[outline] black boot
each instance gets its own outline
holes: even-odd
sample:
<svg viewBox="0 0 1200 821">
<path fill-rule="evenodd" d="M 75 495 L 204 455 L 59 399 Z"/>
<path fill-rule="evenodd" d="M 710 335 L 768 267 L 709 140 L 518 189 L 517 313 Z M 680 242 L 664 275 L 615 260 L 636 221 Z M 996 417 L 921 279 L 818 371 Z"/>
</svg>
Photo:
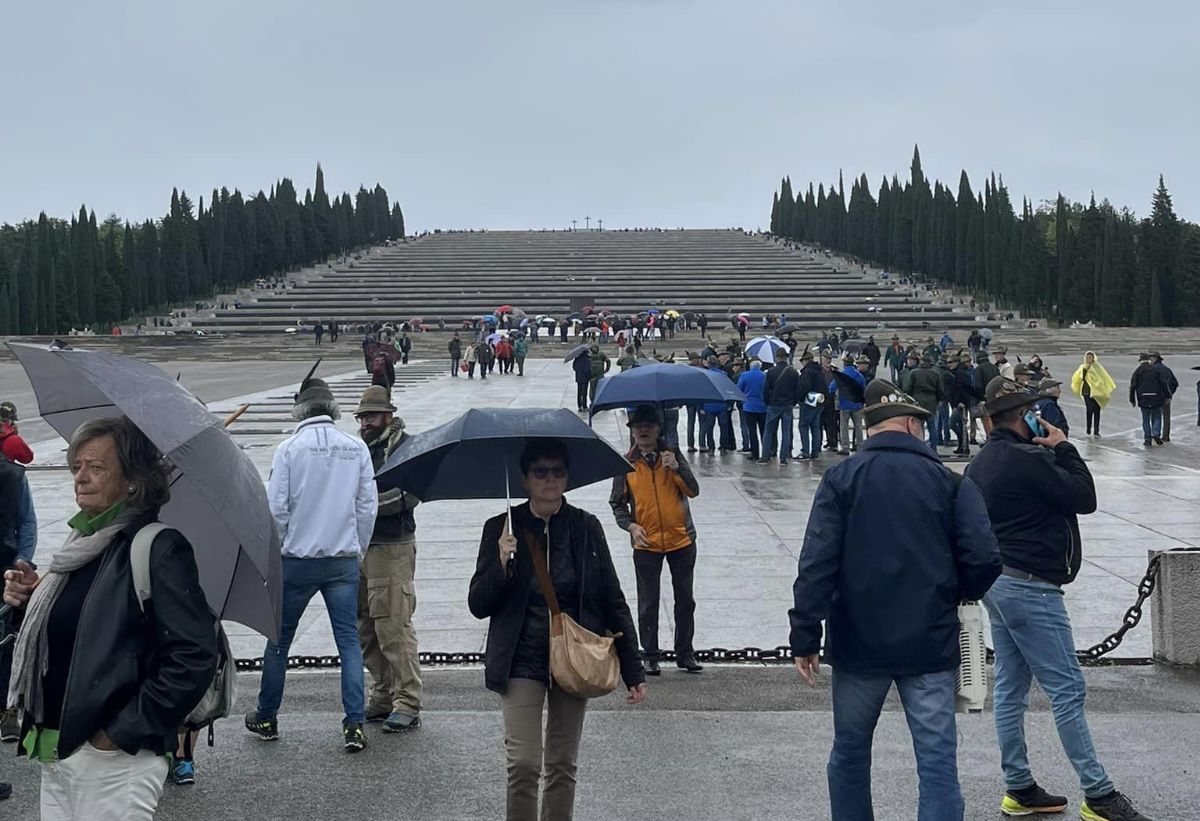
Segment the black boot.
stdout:
<svg viewBox="0 0 1200 821">
<path fill-rule="evenodd" d="M 698 663 L 693 653 L 685 653 L 678 656 L 676 662 L 678 667 L 689 673 L 701 673 L 704 667 Z"/>
<path fill-rule="evenodd" d="M 661 675 L 661 671 L 659 663 L 657 659 L 648 658 L 643 660 L 643 664 L 646 675 L 651 676 L 657 676 Z"/>
</svg>

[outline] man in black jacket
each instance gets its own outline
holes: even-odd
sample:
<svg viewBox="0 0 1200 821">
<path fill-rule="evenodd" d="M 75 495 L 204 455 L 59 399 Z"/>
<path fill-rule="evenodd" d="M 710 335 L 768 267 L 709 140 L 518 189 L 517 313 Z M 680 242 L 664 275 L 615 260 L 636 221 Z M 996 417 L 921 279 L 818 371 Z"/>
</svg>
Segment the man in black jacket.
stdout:
<svg viewBox="0 0 1200 821">
<path fill-rule="evenodd" d="M 786 351 L 778 350 L 776 354 L 776 365 L 767 373 L 764 388 L 764 400 L 767 406 L 765 430 L 761 456 L 758 462 L 762 464 L 768 463 L 775 454 L 777 431 L 782 424 L 782 434 L 778 452 L 780 463 L 786 465 L 791 455 L 792 437 L 793 407 L 798 401 L 797 391 L 798 375 L 794 367 L 789 364 Z"/>
<path fill-rule="evenodd" d="M 980 492 L 970 480 L 957 480 L 923 443 L 923 420 L 929 412 L 885 380 L 876 379 L 867 386 L 863 415 L 870 434 L 858 454 L 826 471 L 814 498 L 794 585 L 794 607 L 789 611 L 791 651 L 800 676 L 811 685 L 818 670 L 823 619 L 828 630 L 824 654 L 833 667 L 832 690 L 835 736 L 827 770 L 833 819 L 872 819 L 870 776 L 872 736 L 888 691 L 896 684 L 912 735 L 920 783 L 919 818 L 963 819 L 963 802 L 957 776 L 955 710 L 956 673 L 960 663 L 958 603 L 982 597 L 1000 573 L 1000 559 Z"/>
<path fill-rule="evenodd" d="M 990 434 L 992 427 L 992 422 L 987 414 L 985 400 L 986 388 L 994 378 L 1000 375 L 999 366 L 989 360 L 987 352 L 983 351 L 977 354 L 973 378 L 974 395 L 977 402 L 975 416 L 983 426 L 985 438 Z M 971 443 L 976 444 L 974 433 L 974 419 L 972 425 L 972 436 Z"/>
<path fill-rule="evenodd" d="M 1116 789 L 1097 758 L 1084 712 L 1085 682 L 1074 650 L 1075 644 L 1061 589 L 1075 578 L 1081 565 L 1081 540 L 1076 515 L 1094 512 L 1097 504 L 1094 482 L 1085 462 L 1059 429 L 1041 419 L 1043 435 L 1035 436 L 1025 418 L 1042 394 L 1001 376 L 987 385 L 986 404 L 994 426 L 988 440 L 964 474 L 981 489 L 1003 559 L 1003 573 L 983 600 L 990 616 L 995 653 L 994 713 L 1006 788 L 1000 810 L 1009 816 L 1065 810 L 1067 797 L 1049 794 L 1037 785 L 1029 766 L 1023 724 L 1031 682 L 1035 677 L 1049 698 L 1063 748 L 1077 773 L 1086 798 L 1080 816 L 1091 821 L 1146 821 Z"/>
<path fill-rule="evenodd" d="M 1152 363 L 1150 354 L 1144 353 L 1139 356 L 1140 364 L 1131 376 L 1129 395 L 1130 404 L 1141 410 L 1144 439 L 1144 446 L 1149 447 L 1154 443 L 1163 445 L 1163 418 L 1166 399 L 1170 394 L 1168 386 L 1164 381 L 1161 372 L 1155 369 Z"/>
<path fill-rule="evenodd" d="M 1178 389 L 1179 383 L 1172 370 L 1164 363 L 1162 355 L 1155 351 L 1151 351 L 1149 355 L 1151 359 L 1151 366 L 1158 374 L 1161 382 L 1165 388 L 1162 429 L 1162 439 L 1163 443 L 1170 442 L 1171 418 L 1171 406 L 1172 398 Z"/>
<path fill-rule="evenodd" d="M 821 366 L 814 361 L 813 354 L 806 348 L 801 357 L 802 364 L 797 386 L 796 397 L 800 406 L 800 419 L 799 428 L 802 454 L 800 460 L 816 460 L 820 458 L 821 444 L 821 421 L 827 395 L 827 384 L 823 380 L 823 372 Z"/>
</svg>

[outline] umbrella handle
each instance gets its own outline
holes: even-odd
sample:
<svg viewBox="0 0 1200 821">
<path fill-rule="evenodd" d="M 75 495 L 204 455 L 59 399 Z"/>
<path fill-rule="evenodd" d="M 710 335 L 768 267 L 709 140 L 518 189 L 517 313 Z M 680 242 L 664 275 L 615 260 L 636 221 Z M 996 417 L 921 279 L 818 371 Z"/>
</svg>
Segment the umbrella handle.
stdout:
<svg viewBox="0 0 1200 821">
<path fill-rule="evenodd" d="M 506 492 L 506 513 L 505 532 L 511 533 L 511 507 L 510 478 L 508 470 L 507 460 L 504 465 Z M 506 577 L 510 578 L 514 575 L 515 565 L 515 553 L 509 557 L 505 567 L 505 571 Z"/>
</svg>

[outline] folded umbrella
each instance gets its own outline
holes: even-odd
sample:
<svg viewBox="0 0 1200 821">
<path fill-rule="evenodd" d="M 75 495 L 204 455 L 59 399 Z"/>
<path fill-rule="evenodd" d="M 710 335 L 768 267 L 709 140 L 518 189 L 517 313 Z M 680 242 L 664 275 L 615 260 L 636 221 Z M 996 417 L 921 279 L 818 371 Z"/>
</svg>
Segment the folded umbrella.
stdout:
<svg viewBox="0 0 1200 821">
<path fill-rule="evenodd" d="M 9 344 L 33 385 L 41 417 L 67 440 L 80 425 L 93 419 L 126 416 L 156 445 L 171 466 L 171 500 L 160 510 L 160 521 L 181 531 L 193 546 L 201 583 L 211 608 L 220 618 L 239 622 L 275 640 L 278 636 L 282 598 L 280 540 L 259 472 L 206 406 L 169 375 L 149 363 L 105 352 L 82 350 L 50 350 L 33 345 Z"/>
<path fill-rule="evenodd" d="M 682 405 L 746 400 L 744 393 L 724 374 L 688 365 L 668 363 L 641 366 L 601 379 L 597 387 L 596 397 L 591 407 L 591 413 L 641 404 L 655 404 L 661 407 L 677 407 Z"/>
<path fill-rule="evenodd" d="M 517 496 L 523 496 L 519 459 L 521 451 L 529 441 L 537 439 L 558 439 L 566 446 L 570 462 L 568 491 L 628 473 L 632 468 L 624 458 L 575 414 L 565 409 L 484 408 L 471 410 L 444 425 L 409 437 L 395 450 L 376 475 L 380 491 L 400 487 L 425 502 L 448 499 L 505 499 L 510 490 Z"/>
</svg>

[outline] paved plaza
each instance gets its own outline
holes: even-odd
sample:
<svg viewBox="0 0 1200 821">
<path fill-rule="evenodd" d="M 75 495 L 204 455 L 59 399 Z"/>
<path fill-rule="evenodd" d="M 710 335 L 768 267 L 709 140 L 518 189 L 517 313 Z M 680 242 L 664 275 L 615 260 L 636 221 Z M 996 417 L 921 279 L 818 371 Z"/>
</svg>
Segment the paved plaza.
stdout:
<svg viewBox="0 0 1200 821">
<path fill-rule="evenodd" d="M 666 670 L 643 707 L 629 708 L 615 696 L 596 701 L 584 737 L 577 819 L 721 819 L 828 818 L 824 765 L 832 735 L 827 678 L 815 692 L 799 688 L 789 667 L 717 666 L 694 678 Z M 479 668 L 428 669 L 423 728 L 409 737 L 383 737 L 372 731 L 369 751 L 352 759 L 340 754 L 336 673 L 293 672 L 281 717 L 282 742 L 267 747 L 244 735 L 237 718 L 219 724 L 216 750 L 200 749 L 198 786 L 168 793 L 160 818 L 324 817 L 454 819 L 501 817 L 503 802 L 502 735 L 496 700 L 483 690 Z M 1200 355 L 1168 357 L 1181 382 L 1170 446 L 1143 449 L 1139 415 L 1119 394 L 1105 412 L 1103 439 L 1084 438 L 1082 404 L 1072 396 L 1063 400 L 1076 442 L 1097 479 L 1099 511 L 1081 519 L 1085 561 L 1077 582 L 1067 587 L 1067 602 L 1080 647 L 1096 642 L 1117 627 L 1145 570 L 1148 550 L 1200 545 L 1200 430 L 1197 426 L 1193 366 Z M 697 648 L 773 647 L 787 643 L 787 608 L 812 496 L 824 467 L 843 457 L 825 455 L 819 464 L 757 465 L 741 454 L 692 456 L 702 493 L 693 504 L 700 553 L 696 568 Z M 1101 754 L 1117 781 L 1155 819 L 1183 819 L 1199 805 L 1200 676 L 1158 666 L 1088 670 L 1093 726 Z M 483 522 L 503 509 L 503 501 L 434 502 L 418 508 L 417 625 L 422 651 L 482 651 L 487 626 L 470 616 L 465 601 Z M 448 378 L 445 362 L 426 360 L 399 368 L 395 401 L 411 433 L 444 423 L 470 407 L 573 407 L 572 369 L 556 360 L 529 360 L 524 378 L 496 375 L 486 381 Z M 198 369 L 182 379 L 221 416 L 247 401 L 252 407 L 231 429 L 266 478 L 274 448 L 288 433 L 293 384 L 307 368 L 295 362 L 273 368 L 262 362 L 243 372 Z M 62 442 L 30 420 L 38 468 L 30 473 L 41 531 L 37 560 L 45 564 L 66 535 L 65 521 L 75 511 Z M 880 724 L 875 760 L 877 818 L 908 819 L 915 815 L 915 773 L 907 732 L 893 702 Z M 990 714 L 960 718 L 962 776 L 970 818 L 996 817 L 1001 782 Z M 1077 805 L 1077 786 L 1056 740 L 1046 702 L 1037 699 L 1028 727 L 1039 773 Z M 595 513 L 604 525 L 631 608 L 635 590 L 628 538 L 612 521 L 606 483 L 571 492 L 571 502 Z M 342 406 L 344 429 L 357 430 L 350 414 L 368 378 L 348 360 L 322 368 Z M 294 655 L 332 655 L 334 647 L 321 602 L 312 602 L 291 649 Z M 0 778 L 18 783 L 4 818 L 34 819 L 35 772 L 16 763 L 0 765 Z M 1150 655 L 1149 612 L 1113 656 L 1138 659 Z M 622 451 L 628 446 L 623 412 L 598 414 L 595 428 Z M 227 624 L 237 657 L 259 657 L 265 640 L 243 627 Z M 1119 386 L 1126 386 L 1135 358 L 1103 359 Z M 1055 377 L 1067 379 L 1078 361 L 1073 357 L 1045 357 Z M 663 587 L 662 636 L 672 632 L 669 585 Z M 242 675 L 242 700 L 247 708 L 257 689 L 256 675 Z"/>
</svg>

